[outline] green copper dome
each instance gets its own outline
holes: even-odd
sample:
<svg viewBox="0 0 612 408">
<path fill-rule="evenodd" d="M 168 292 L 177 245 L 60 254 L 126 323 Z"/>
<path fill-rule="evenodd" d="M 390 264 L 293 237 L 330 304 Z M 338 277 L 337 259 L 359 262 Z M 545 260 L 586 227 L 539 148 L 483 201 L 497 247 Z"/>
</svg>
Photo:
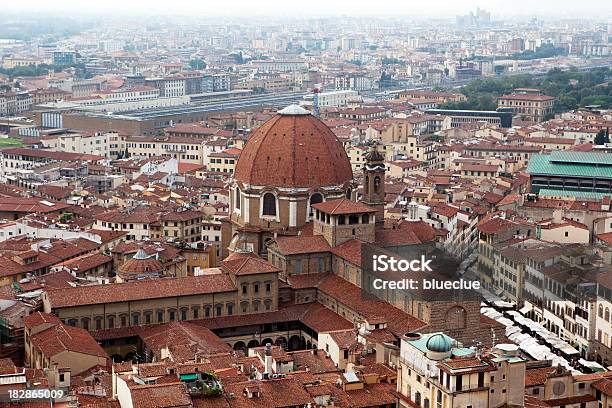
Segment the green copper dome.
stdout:
<svg viewBox="0 0 612 408">
<path fill-rule="evenodd" d="M 427 349 L 433 352 L 449 352 L 452 347 L 452 342 L 450 338 L 441 333 L 438 333 L 431 336 L 427 341 L 426 345 Z"/>
</svg>

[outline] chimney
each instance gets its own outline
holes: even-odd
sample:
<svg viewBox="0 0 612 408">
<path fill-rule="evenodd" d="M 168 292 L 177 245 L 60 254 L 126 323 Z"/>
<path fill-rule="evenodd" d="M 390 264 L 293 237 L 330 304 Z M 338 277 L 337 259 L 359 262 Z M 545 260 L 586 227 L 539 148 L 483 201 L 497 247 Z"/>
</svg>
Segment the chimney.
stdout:
<svg viewBox="0 0 612 408">
<path fill-rule="evenodd" d="M 553 210 L 553 220 L 552 220 L 554 224 L 560 224 L 562 221 L 563 214 L 563 210 L 561 209 L 557 209 Z"/>
<path fill-rule="evenodd" d="M 272 374 L 273 370 L 272 363 L 272 348 L 270 343 L 266 343 L 265 355 L 265 359 L 264 363 L 265 365 L 264 378 L 268 378 L 269 375 Z"/>
<path fill-rule="evenodd" d="M 611 204 L 611 200 L 610 196 L 604 196 L 602 199 L 602 211 L 609 211 L 610 209 Z"/>
</svg>

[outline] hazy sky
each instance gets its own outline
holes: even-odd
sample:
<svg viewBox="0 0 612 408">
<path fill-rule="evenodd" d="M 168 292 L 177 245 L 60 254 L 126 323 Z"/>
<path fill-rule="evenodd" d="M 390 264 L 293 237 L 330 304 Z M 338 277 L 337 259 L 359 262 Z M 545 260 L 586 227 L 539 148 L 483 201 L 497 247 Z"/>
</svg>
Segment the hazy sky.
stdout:
<svg viewBox="0 0 612 408">
<path fill-rule="evenodd" d="M 256 15 L 292 16 L 327 15 L 378 15 L 446 17 L 469 12 L 479 6 L 490 10 L 495 18 L 515 16 L 587 17 L 596 16 L 600 19 L 612 19 L 612 1 L 608 0 L 439 0 L 277 0 L 1 0 L 3 10 L 72 13 L 118 14 L 122 15 L 155 14 L 172 14 L 241 16 Z"/>
</svg>

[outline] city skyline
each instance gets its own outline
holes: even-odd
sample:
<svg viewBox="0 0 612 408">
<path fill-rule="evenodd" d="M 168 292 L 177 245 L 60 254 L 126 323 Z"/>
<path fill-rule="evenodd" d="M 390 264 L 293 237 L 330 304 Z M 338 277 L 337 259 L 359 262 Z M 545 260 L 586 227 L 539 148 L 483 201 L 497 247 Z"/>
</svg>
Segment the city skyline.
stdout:
<svg viewBox="0 0 612 408">
<path fill-rule="evenodd" d="M 245 0 L 233 0 L 228 2 L 181 0 L 170 3 L 160 0 L 146 1 L 146 7 L 142 7 L 143 2 L 126 3 L 119 0 L 110 0 L 103 2 L 91 2 L 85 3 L 75 0 L 59 0 L 52 3 L 42 0 L 27 0 L 22 3 L 8 3 L 2 8 L 6 11 L 18 11 L 26 8 L 35 12 L 70 13 L 74 15 L 127 16 L 157 16 L 165 14 L 174 15 L 238 17 L 310 17 L 343 16 L 362 17 L 366 16 L 385 17 L 449 18 L 457 15 L 474 12 L 479 8 L 491 11 L 495 19 L 516 18 L 514 17 L 565 18 L 571 19 L 595 17 L 605 20 L 612 18 L 612 7 L 606 0 L 590 0 L 583 2 L 544 0 L 535 3 L 525 0 L 511 2 L 496 0 L 486 2 L 471 0 L 449 1 L 445 0 L 416 4 L 386 0 L 379 1 L 375 3 L 356 3 L 346 0 L 330 1 L 314 0 L 304 3 L 281 2 L 276 0 L 263 0 L 256 3 Z"/>
</svg>

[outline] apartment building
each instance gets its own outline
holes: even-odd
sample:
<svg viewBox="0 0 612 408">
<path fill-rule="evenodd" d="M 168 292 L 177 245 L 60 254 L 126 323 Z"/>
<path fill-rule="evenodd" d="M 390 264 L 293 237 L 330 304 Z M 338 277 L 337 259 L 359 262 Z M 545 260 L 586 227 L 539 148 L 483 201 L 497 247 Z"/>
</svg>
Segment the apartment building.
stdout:
<svg viewBox="0 0 612 408">
<path fill-rule="evenodd" d="M 91 134 L 71 133 L 65 133 L 46 137 L 42 139 L 42 145 L 49 150 L 60 152 L 67 152 L 90 155 L 97 155 L 106 158 L 118 158 L 111 156 L 111 133 L 95 133 Z M 120 152 L 116 149 L 112 149 L 116 155 Z"/>
<path fill-rule="evenodd" d="M 204 164 L 206 159 L 204 149 L 205 139 L 179 136 L 164 136 L 166 137 L 150 136 L 146 137 L 140 136 L 130 136 L 125 139 L 125 147 L 129 156 L 140 157 L 145 157 L 166 156 L 174 158 L 183 163 Z"/>
<path fill-rule="evenodd" d="M 478 349 L 463 347 L 452 338 L 439 331 L 438 333 L 408 333 L 400 339 L 400 355 L 398 371 L 397 390 L 401 395 L 400 407 L 429 407 L 448 408 L 525 406 L 524 397 L 526 360 L 519 355 L 518 346 L 511 344 L 501 344 L 484 354 Z"/>
<path fill-rule="evenodd" d="M 285 72 L 302 71 L 306 70 L 308 66 L 306 62 L 302 60 L 252 60 L 249 64 L 255 68 L 262 72 Z"/>
<path fill-rule="evenodd" d="M 219 152 L 214 152 L 210 153 L 208 157 L 209 165 L 209 170 L 215 172 L 233 174 L 235 167 L 242 150 L 237 148 L 229 148 Z"/>
<path fill-rule="evenodd" d="M 184 209 L 179 211 L 174 211 L 161 215 L 160 220 L 160 224 L 163 238 L 168 241 L 195 242 L 200 242 L 202 239 L 202 230 L 201 224 L 204 216 L 203 212 L 185 209 Z"/>
<path fill-rule="evenodd" d="M 498 98 L 498 108 L 511 108 L 515 115 L 530 121 L 541 122 L 552 116 L 553 106 L 555 99 L 554 97 L 538 94 L 516 92 L 511 94 L 502 96 Z"/>
<path fill-rule="evenodd" d="M 508 219 L 502 216 L 496 216 L 481 221 L 476 227 L 479 235 L 477 268 L 479 278 L 484 287 L 490 289 L 499 288 L 499 280 L 500 280 L 495 261 L 495 245 L 517 237 L 531 237 L 535 236 L 535 229 L 532 225 Z M 516 285 L 512 285 L 507 293 L 512 293 L 513 286 L 516 294 Z"/>
</svg>

